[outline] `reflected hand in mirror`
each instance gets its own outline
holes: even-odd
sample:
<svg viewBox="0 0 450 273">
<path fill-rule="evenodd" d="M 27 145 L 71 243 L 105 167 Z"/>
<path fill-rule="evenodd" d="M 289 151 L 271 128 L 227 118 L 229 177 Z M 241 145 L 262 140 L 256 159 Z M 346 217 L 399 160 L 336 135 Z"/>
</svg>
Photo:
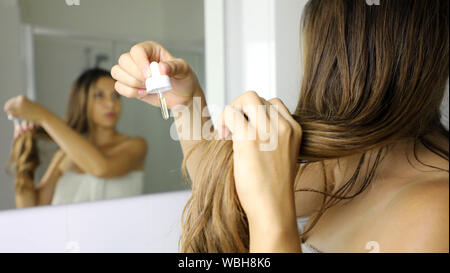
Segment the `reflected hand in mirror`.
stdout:
<svg viewBox="0 0 450 273">
<path fill-rule="evenodd" d="M 40 127 L 39 125 L 31 121 L 24 120 L 20 123 L 14 123 L 14 140 L 16 139 L 27 132 L 27 131 L 31 131 L 33 133 L 32 131 L 39 129 Z"/>
</svg>

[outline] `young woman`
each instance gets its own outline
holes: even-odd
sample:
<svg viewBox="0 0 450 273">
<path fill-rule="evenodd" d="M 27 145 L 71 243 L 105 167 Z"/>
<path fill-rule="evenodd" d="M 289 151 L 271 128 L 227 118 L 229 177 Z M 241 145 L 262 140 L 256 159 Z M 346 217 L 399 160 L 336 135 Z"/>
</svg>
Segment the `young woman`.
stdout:
<svg viewBox="0 0 450 273">
<path fill-rule="evenodd" d="M 6 102 L 4 109 L 7 113 L 15 117 L 25 119 L 20 126 L 15 126 L 15 137 L 10 162 L 14 165 L 16 194 L 16 206 L 19 208 L 52 204 L 62 204 L 113 198 L 135 195 L 142 192 L 144 163 L 147 150 L 146 142 L 143 138 L 126 136 L 116 131 L 116 125 L 121 115 L 121 103 L 120 96 L 114 89 L 114 81 L 108 72 L 100 69 L 92 69 L 85 72 L 76 80 L 71 91 L 65 122 L 42 106 L 22 96 L 15 97 Z M 48 168 L 39 184 L 35 188 L 34 177 L 34 172 L 39 163 L 37 144 L 37 138 L 49 138 L 56 142 L 60 148 L 55 154 Z"/>
<path fill-rule="evenodd" d="M 279 99 L 264 100 L 254 91 L 247 92 L 225 108 L 218 126 L 222 140 L 203 140 L 181 139 L 187 169 L 192 181 L 192 196 L 185 208 L 181 248 L 183 252 L 403 252 L 449 252 L 449 185 L 448 162 L 449 134 L 440 121 L 440 109 L 449 72 L 449 3 L 445 0 L 387 0 L 371 6 L 362 1 L 310 0 L 304 10 L 302 19 L 303 77 L 298 105 L 293 116 Z M 130 52 L 121 56 L 119 64 L 112 68 L 112 75 L 117 80 L 115 88 L 122 95 L 139 98 L 153 105 L 159 105 L 155 95 L 145 96 L 144 79 L 149 76 L 148 65 L 151 61 L 160 62 L 160 70 L 171 77 L 174 89 L 165 94 L 169 109 L 181 105 L 189 107 L 192 121 L 194 111 L 206 106 L 203 93 L 193 72 L 183 60 L 175 58 L 157 42 L 144 42 L 133 47 Z M 271 152 L 259 149 L 265 140 L 258 132 L 255 139 L 247 138 L 249 132 L 268 124 L 277 129 L 278 145 Z M 265 111 L 254 115 L 246 110 L 258 105 L 267 106 Z M 298 217 L 309 217 L 304 231 L 296 222 Z M 208 117 L 193 123 L 189 126 L 208 124 Z M 174 118 L 182 135 L 182 116 Z M 279 115 L 274 118 L 269 113 L 276 105 Z M 195 105 L 193 97 L 201 97 L 202 105 Z"/>
</svg>

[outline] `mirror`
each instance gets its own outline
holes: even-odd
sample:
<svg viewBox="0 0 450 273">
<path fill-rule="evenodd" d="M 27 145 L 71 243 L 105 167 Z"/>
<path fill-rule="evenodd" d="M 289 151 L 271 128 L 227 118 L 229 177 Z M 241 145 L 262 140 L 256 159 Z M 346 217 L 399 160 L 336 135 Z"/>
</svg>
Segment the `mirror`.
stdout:
<svg viewBox="0 0 450 273">
<path fill-rule="evenodd" d="M 109 71 L 123 53 L 128 52 L 133 45 L 142 41 L 153 40 L 159 42 L 176 57 L 185 59 L 196 73 L 202 86 L 205 87 L 204 13 L 203 0 L 133 0 L 131 5 L 129 1 L 113 0 L 80 1 L 46 0 L 35 1 L 29 0 L 0 0 L 3 9 L 12 11 L 4 20 L 11 24 L 0 28 L 2 37 L 17 38 L 17 41 L 1 43 L 2 60 L 1 71 L 3 75 L 11 75 L 2 77 L 3 88 L 1 96 L 2 105 L 15 96 L 24 95 L 49 110 L 63 121 L 69 104 L 73 103 L 70 97 L 71 88 L 76 79 L 86 70 L 96 68 Z M 142 166 L 120 176 L 102 178 L 87 173 L 69 159 L 62 175 L 57 180 L 52 200 L 49 205 L 127 197 L 132 195 L 184 190 L 188 188 L 182 176 L 181 167 L 183 156 L 179 143 L 170 137 L 170 128 L 173 122 L 172 118 L 166 121 L 162 119 L 160 110 L 136 99 L 120 98 L 121 109 L 115 130 L 123 136 L 145 139 L 148 149 Z M 55 141 L 38 140 L 40 164 L 35 171 L 34 183 L 36 187 L 43 178 L 59 146 Z M 0 189 L 0 210 L 16 208 L 16 193 L 13 173 L 8 174 L 2 167 Z M 1 145 L 1 165 L 5 166 L 11 151 L 13 126 L 4 113 L 1 119 L 2 132 Z M 142 180 L 142 184 L 118 187 L 106 193 L 113 183 L 120 183 L 137 179 Z M 110 149 L 99 145 L 97 149 L 106 155 Z M 21 57 L 17 58 L 6 52 L 12 52 Z M 83 138 L 88 139 L 88 135 L 84 133 Z M 110 144 L 114 146 L 121 141 Z M 90 186 L 80 186 L 84 183 Z"/>
</svg>

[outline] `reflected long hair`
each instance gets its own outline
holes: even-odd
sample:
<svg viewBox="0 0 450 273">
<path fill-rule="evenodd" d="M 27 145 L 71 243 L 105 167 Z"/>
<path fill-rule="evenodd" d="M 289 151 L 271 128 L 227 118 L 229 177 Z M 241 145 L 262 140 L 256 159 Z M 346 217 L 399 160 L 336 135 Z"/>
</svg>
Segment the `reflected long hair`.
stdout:
<svg viewBox="0 0 450 273">
<path fill-rule="evenodd" d="M 15 188 L 17 192 L 21 192 L 34 189 L 34 185 L 26 182 L 30 179 L 34 181 L 35 172 L 40 163 L 38 144 L 38 139 L 47 140 L 51 140 L 51 138 L 43 128 L 40 126 L 37 130 L 27 131 L 15 139 L 13 143 L 7 167 L 12 169 L 15 177 Z M 87 70 L 79 76 L 72 86 L 66 110 L 65 121 L 72 129 L 81 134 L 86 134 L 89 130 L 88 120 L 89 98 L 90 91 L 100 78 L 105 77 L 111 77 L 109 72 L 98 68 Z"/>
<path fill-rule="evenodd" d="M 430 133 L 437 132 L 448 141 L 449 132 L 441 123 L 440 110 L 449 73 L 449 0 L 382 0 L 379 5 L 368 6 L 364 0 L 347 1 L 341 0 L 310 0 L 304 8 L 301 23 L 303 42 L 303 78 L 297 107 L 293 116 L 302 127 L 303 133 L 301 148 L 298 153 L 299 176 L 311 165 L 317 163 L 323 172 L 317 175 L 323 179 L 323 190 L 311 189 L 300 189 L 295 185 L 296 191 L 316 192 L 322 196 L 322 205 L 314 215 L 312 223 L 302 235 L 303 236 L 312 229 L 325 210 L 342 200 L 350 200 L 365 190 L 373 179 L 376 169 L 392 145 L 405 139 L 413 140 L 415 159 L 425 165 L 416 155 L 416 147 L 420 144 L 448 162 L 448 144 L 441 147 L 429 138 Z M 196 177 L 192 177 L 192 195 L 183 212 L 180 252 L 249 252 L 249 237 L 248 222 L 236 192 L 233 171 L 233 150 L 231 141 L 213 140 L 199 142 L 187 155 L 183 163 L 184 176 L 187 180 L 186 163 L 194 151 L 201 151 Z M 331 192 L 332 184 L 326 179 L 325 160 L 337 159 L 351 155 L 359 155 L 359 163 L 350 179 Z M 439 171 L 449 171 L 435 167 Z"/>
</svg>

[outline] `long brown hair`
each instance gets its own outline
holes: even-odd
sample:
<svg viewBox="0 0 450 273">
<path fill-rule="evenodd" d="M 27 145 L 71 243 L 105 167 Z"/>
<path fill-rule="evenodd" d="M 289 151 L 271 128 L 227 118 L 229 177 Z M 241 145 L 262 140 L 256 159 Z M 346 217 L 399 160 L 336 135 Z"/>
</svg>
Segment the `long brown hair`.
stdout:
<svg viewBox="0 0 450 273">
<path fill-rule="evenodd" d="M 23 134 L 15 139 L 13 143 L 9 161 L 7 168 L 12 166 L 15 178 L 15 188 L 17 192 L 33 189 L 35 185 L 27 184 L 28 179 L 34 180 L 35 172 L 40 163 L 38 144 L 38 139 L 51 140 L 51 138 L 41 126 L 39 129 L 32 131 L 27 131 Z M 79 76 L 72 86 L 70 94 L 65 117 L 65 121 L 72 129 L 81 134 L 87 134 L 89 130 L 88 117 L 89 102 L 88 98 L 92 88 L 101 77 L 111 77 L 109 72 L 98 68 L 94 68 L 86 71 Z"/>
<path fill-rule="evenodd" d="M 366 1 L 322 0 L 309 0 L 303 11 L 301 29 L 303 40 L 304 73 L 297 107 L 293 117 L 302 127 L 303 134 L 301 148 L 298 154 L 299 176 L 311 164 L 318 163 L 322 166 L 323 190 L 311 189 L 296 189 L 300 191 L 316 192 L 323 196 L 322 204 L 305 234 L 310 231 L 324 211 L 341 200 L 350 200 L 365 190 L 374 177 L 376 169 L 392 145 L 404 139 L 413 140 L 415 157 L 420 163 L 415 151 L 419 143 L 448 162 L 448 146 L 442 147 L 428 139 L 430 133 L 437 132 L 448 140 L 449 132 L 441 123 L 440 107 L 442 102 L 449 71 L 449 4 L 447 0 L 382 0 L 379 5 L 367 5 Z M 201 141 L 186 156 L 183 166 L 186 179 L 186 161 L 195 149 L 201 149 L 203 153 L 196 177 L 192 177 L 192 195 L 183 211 L 180 250 L 184 252 L 249 252 L 248 223 L 236 193 L 233 174 L 233 153 L 231 141 L 213 141 Z M 352 177 L 331 193 L 325 170 L 325 160 L 336 159 L 351 155 L 360 155 L 359 163 Z"/>
</svg>

